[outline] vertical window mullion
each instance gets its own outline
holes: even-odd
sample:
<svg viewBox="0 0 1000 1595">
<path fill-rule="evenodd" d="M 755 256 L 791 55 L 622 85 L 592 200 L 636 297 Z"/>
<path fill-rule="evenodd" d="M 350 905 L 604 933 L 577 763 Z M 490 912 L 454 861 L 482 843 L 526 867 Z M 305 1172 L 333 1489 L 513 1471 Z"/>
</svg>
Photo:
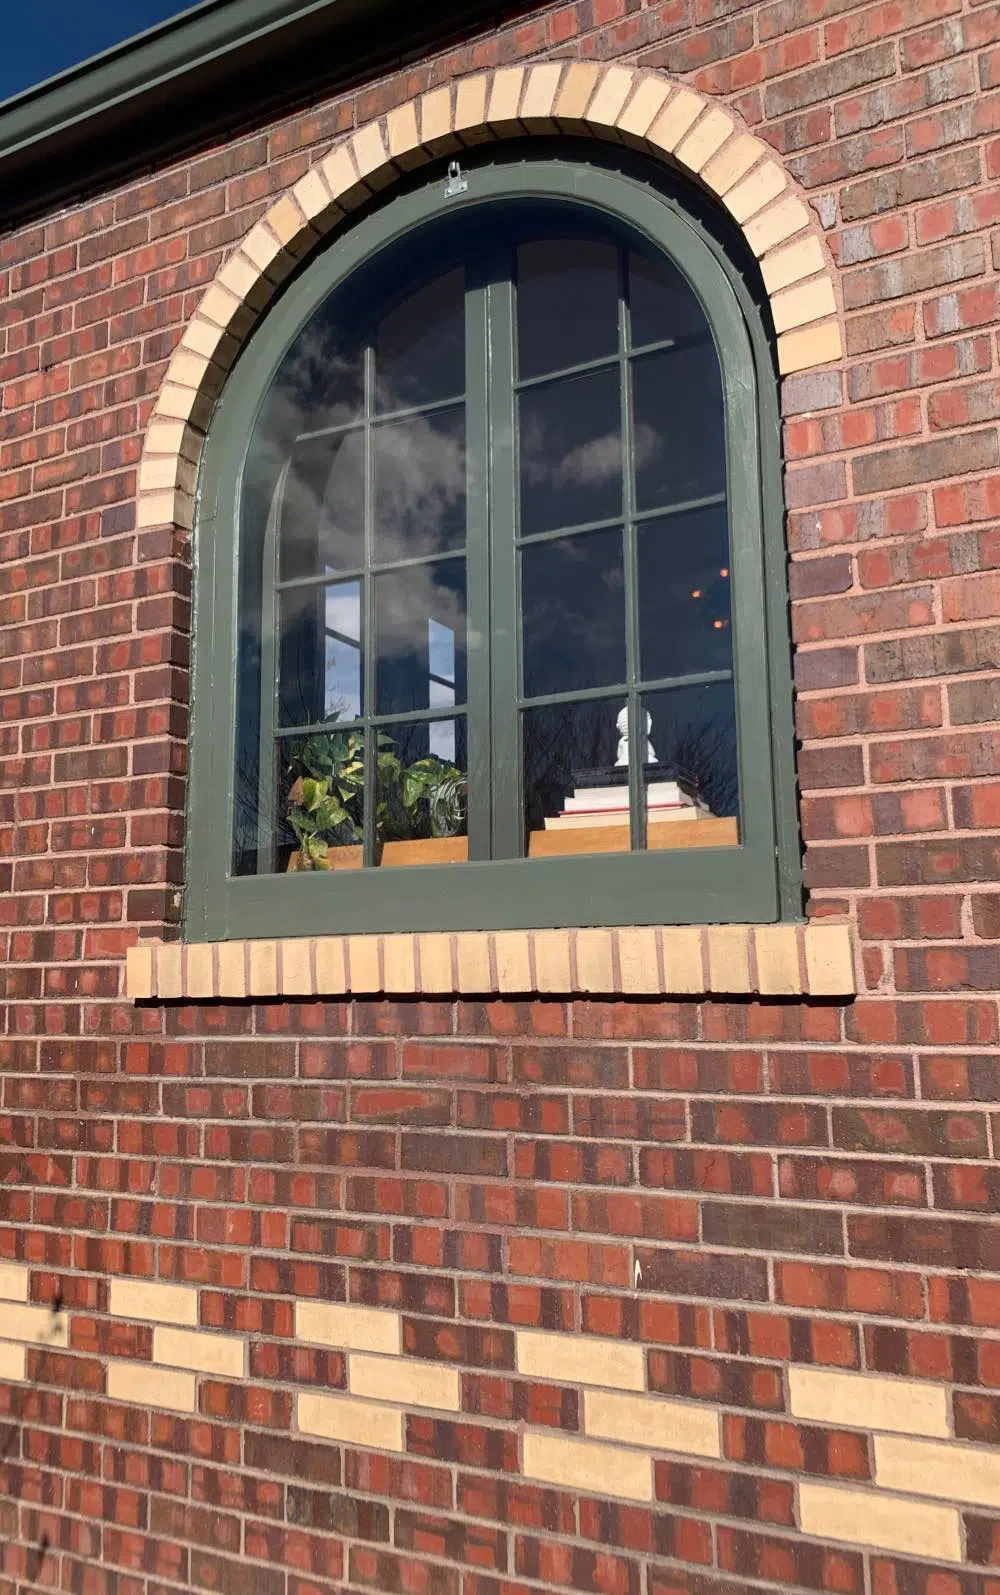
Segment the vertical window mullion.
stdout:
<svg viewBox="0 0 1000 1595">
<path fill-rule="evenodd" d="M 277 744 L 278 642 L 281 620 L 277 587 L 281 509 L 290 469 L 290 461 L 285 461 L 272 497 L 265 531 L 262 564 L 262 618 L 260 649 L 260 704 L 257 830 L 258 839 L 257 870 L 271 872 L 276 868 L 278 823 L 276 770 Z"/>
<path fill-rule="evenodd" d="M 630 845 L 633 850 L 646 849 L 645 783 L 643 778 L 647 741 L 642 696 L 638 686 L 641 674 L 638 603 L 637 539 L 635 517 L 634 455 L 630 371 L 631 337 L 626 250 L 619 249 L 619 348 L 623 513 L 623 569 L 626 597 L 626 660 L 628 691 L 628 718 Z"/>
<path fill-rule="evenodd" d="M 519 664 L 521 621 L 518 585 L 516 404 L 514 386 L 515 315 L 512 252 L 505 252 L 495 267 L 488 292 L 491 513 L 491 635 L 493 648 L 491 706 L 493 781 L 492 857 L 519 858 L 524 852 L 519 708 Z"/>
<path fill-rule="evenodd" d="M 378 801 L 377 731 L 372 723 L 377 707 L 375 699 L 376 683 L 375 587 L 372 571 L 374 563 L 374 525 L 375 503 L 373 414 L 374 410 L 375 356 L 374 344 L 370 341 L 364 350 L 364 569 L 362 599 L 362 651 L 361 708 L 364 727 L 363 758 L 363 865 L 376 865 L 376 820 Z"/>
<path fill-rule="evenodd" d="M 491 742 L 491 675 L 493 646 L 490 619 L 491 581 L 490 563 L 491 423 L 489 403 L 489 331 L 488 286 L 483 271 L 470 266 L 466 291 L 466 447 L 467 721 L 468 795 L 467 818 L 469 860 L 487 860 L 491 856 L 493 764 Z"/>
</svg>

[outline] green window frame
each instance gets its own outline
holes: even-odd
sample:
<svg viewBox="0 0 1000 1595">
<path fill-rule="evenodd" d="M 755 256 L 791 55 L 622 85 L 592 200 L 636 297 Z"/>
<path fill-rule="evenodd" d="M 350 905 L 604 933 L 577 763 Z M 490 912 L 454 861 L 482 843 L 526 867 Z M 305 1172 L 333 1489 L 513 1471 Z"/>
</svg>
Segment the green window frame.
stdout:
<svg viewBox="0 0 1000 1595">
<path fill-rule="evenodd" d="M 439 167 L 422 174 L 340 234 L 291 281 L 250 340 L 216 407 L 204 452 L 194 538 L 194 648 L 184 932 L 188 940 L 351 932 L 541 928 L 548 926 L 762 922 L 803 917 L 794 769 L 790 653 L 777 394 L 772 341 L 740 242 L 682 182 L 625 152 L 545 148 L 525 154 L 524 146 L 481 151 L 463 175 L 467 186 L 456 194 Z M 643 851 L 633 800 L 633 852 L 523 859 L 515 836 L 517 749 L 511 742 L 512 716 L 495 710 L 515 693 L 510 646 L 496 649 L 498 665 L 468 701 L 470 787 L 486 767 L 494 801 L 469 817 L 469 861 L 407 868 L 243 876 L 232 875 L 236 727 L 240 497 L 248 445 L 258 413 L 284 356 L 319 304 L 370 260 L 440 215 L 527 198 L 566 203 L 596 213 L 668 257 L 692 283 L 708 319 L 720 358 L 725 415 L 732 574 L 732 622 L 740 808 L 739 846 Z M 486 371 L 494 373 L 486 401 L 468 408 L 467 449 L 494 473 L 515 471 L 512 294 L 509 283 L 486 280 L 467 290 L 467 391 L 486 390 Z M 519 632 L 515 529 L 506 510 L 514 493 L 470 493 L 467 550 L 470 604 L 489 616 L 491 636 Z M 261 593 L 264 672 L 274 669 L 273 583 L 265 576 Z M 640 738 L 630 740 L 630 790 L 641 795 Z M 638 696 L 634 639 L 630 645 L 629 703 Z"/>
</svg>

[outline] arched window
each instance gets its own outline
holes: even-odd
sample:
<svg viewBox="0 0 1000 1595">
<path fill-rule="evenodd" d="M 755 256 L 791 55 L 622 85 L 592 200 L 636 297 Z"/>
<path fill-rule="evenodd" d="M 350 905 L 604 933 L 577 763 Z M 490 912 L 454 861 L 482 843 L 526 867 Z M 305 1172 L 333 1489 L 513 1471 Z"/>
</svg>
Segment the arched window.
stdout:
<svg viewBox="0 0 1000 1595">
<path fill-rule="evenodd" d="M 196 533 L 196 658 L 187 924 L 193 936 L 775 919 L 799 911 L 774 375 L 757 308 L 723 242 L 627 161 L 492 158 L 457 177 L 425 179 L 356 223 L 303 271 L 266 318 L 231 377 L 211 427 Z"/>
</svg>

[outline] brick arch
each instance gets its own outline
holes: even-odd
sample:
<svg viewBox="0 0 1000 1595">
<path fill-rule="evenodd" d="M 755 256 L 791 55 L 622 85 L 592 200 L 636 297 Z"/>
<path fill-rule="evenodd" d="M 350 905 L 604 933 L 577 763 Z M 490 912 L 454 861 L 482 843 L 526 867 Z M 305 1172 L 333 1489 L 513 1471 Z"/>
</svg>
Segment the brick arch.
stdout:
<svg viewBox="0 0 1000 1595">
<path fill-rule="evenodd" d="M 147 430 L 139 476 L 138 526 L 193 526 L 195 479 L 211 409 L 240 344 L 282 281 L 323 236 L 402 173 L 434 158 L 490 139 L 542 132 L 580 132 L 625 143 L 671 161 L 699 179 L 734 216 L 760 265 L 776 328 L 779 367 L 784 376 L 841 359 L 843 350 L 833 268 L 813 217 L 771 149 L 717 102 L 656 72 L 611 65 L 557 62 L 477 74 L 430 91 L 399 106 L 342 140 L 269 209 L 219 270 L 174 353 Z"/>
</svg>

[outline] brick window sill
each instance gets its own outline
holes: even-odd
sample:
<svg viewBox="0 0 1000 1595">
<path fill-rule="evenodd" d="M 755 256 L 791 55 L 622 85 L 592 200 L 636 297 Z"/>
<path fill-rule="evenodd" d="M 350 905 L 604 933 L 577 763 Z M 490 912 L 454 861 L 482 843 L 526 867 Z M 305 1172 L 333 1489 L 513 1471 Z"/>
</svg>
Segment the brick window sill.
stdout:
<svg viewBox="0 0 1000 1595">
<path fill-rule="evenodd" d="M 195 1001 L 362 996 L 535 995 L 632 997 L 697 995 L 848 998 L 856 992 L 851 930 L 846 923 L 825 922 L 802 925 L 745 925 L 363 935 L 204 943 L 141 943 L 127 952 L 127 996 L 135 1001 Z"/>
</svg>

